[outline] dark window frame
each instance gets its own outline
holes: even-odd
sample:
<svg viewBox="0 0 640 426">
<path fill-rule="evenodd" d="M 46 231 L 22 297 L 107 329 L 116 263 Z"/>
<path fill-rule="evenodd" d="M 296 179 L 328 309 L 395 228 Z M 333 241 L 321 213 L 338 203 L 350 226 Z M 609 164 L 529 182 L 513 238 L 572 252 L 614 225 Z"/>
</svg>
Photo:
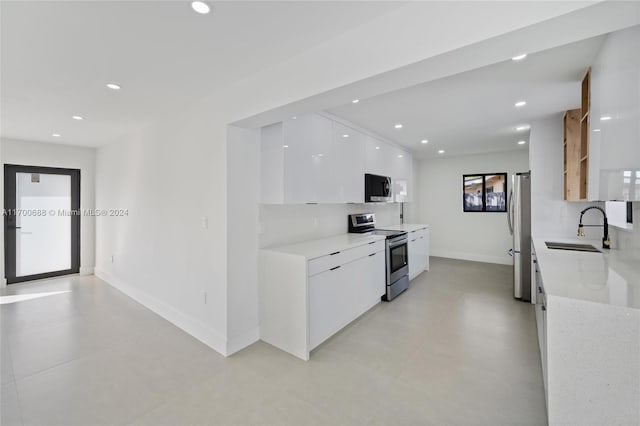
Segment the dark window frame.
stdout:
<svg viewBox="0 0 640 426">
<path fill-rule="evenodd" d="M 463 174 L 462 181 L 462 207 L 464 213 L 506 213 L 507 211 L 506 199 L 508 192 L 508 179 L 507 181 L 508 173 L 506 172 L 498 172 L 494 173 L 485 173 Z M 504 184 L 505 204 L 504 209 L 498 210 L 487 210 L 486 199 L 487 194 L 486 190 L 487 190 L 486 180 L 487 176 L 504 176 Z M 482 208 L 478 210 L 467 209 L 465 203 L 465 191 L 466 187 L 465 184 L 467 178 L 474 178 L 477 177 L 482 177 Z"/>
<path fill-rule="evenodd" d="M 49 174 L 67 175 L 71 177 L 71 210 L 77 212 L 71 216 L 71 268 L 66 270 L 54 271 L 25 276 L 16 277 L 16 237 L 15 233 L 16 217 L 12 214 L 5 214 L 5 277 L 8 284 L 16 283 L 79 273 L 80 265 L 81 238 L 80 231 L 81 226 L 80 207 L 81 169 L 74 169 L 34 166 L 9 164 L 5 164 L 4 170 L 5 188 L 4 199 L 6 212 L 15 211 L 16 196 L 15 177 L 16 173 Z"/>
</svg>

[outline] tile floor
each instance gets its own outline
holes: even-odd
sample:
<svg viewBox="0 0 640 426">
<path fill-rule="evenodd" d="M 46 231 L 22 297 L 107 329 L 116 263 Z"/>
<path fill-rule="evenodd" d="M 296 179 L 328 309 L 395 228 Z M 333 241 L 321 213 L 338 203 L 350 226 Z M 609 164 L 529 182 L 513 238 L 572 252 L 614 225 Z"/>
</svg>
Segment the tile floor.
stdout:
<svg viewBox="0 0 640 426">
<path fill-rule="evenodd" d="M 301 425 L 313 424 L 440 425 L 543 425 L 547 423 L 533 307 L 512 299 L 510 267 L 432 257 L 431 270 L 413 281 L 410 290 L 391 303 L 381 303 L 314 351 L 310 362 L 301 361 L 264 343 L 259 342 L 226 359 L 95 277 L 74 277 L 10 286 L 1 294 L 71 291 L 1 306 L 1 424 L 116 425 L 274 424 Z"/>
</svg>

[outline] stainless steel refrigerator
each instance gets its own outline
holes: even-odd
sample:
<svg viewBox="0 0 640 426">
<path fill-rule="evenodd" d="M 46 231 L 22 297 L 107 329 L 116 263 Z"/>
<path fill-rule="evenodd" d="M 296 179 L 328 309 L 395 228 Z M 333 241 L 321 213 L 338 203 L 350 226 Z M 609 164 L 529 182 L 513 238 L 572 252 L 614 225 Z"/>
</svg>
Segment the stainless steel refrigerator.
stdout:
<svg viewBox="0 0 640 426">
<path fill-rule="evenodd" d="M 526 301 L 531 301 L 531 179 L 530 172 L 518 173 L 512 177 L 512 184 L 509 198 L 507 215 L 508 219 L 509 230 L 513 237 L 513 246 L 509 253 L 513 256 L 514 262 L 514 297 Z"/>
</svg>

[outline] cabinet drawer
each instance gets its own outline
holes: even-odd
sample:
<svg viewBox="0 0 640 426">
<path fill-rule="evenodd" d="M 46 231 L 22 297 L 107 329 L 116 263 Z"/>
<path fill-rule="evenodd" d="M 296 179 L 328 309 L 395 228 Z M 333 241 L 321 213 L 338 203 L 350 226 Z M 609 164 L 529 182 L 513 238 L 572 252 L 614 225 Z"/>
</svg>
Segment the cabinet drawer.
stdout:
<svg viewBox="0 0 640 426">
<path fill-rule="evenodd" d="M 312 276 L 317 274 L 337 267 L 377 252 L 383 251 L 385 248 L 385 240 L 380 240 L 361 246 L 337 252 L 308 261 L 308 275 Z"/>
</svg>

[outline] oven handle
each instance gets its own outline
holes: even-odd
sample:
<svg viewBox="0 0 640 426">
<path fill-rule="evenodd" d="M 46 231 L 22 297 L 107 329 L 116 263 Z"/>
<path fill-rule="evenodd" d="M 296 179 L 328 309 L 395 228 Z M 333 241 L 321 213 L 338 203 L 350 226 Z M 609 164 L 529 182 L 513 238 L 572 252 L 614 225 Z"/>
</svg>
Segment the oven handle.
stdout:
<svg viewBox="0 0 640 426">
<path fill-rule="evenodd" d="M 398 246 L 403 245 L 408 243 L 408 239 L 404 238 L 405 239 L 394 241 L 390 241 L 389 244 L 389 248 L 394 248 Z"/>
</svg>

